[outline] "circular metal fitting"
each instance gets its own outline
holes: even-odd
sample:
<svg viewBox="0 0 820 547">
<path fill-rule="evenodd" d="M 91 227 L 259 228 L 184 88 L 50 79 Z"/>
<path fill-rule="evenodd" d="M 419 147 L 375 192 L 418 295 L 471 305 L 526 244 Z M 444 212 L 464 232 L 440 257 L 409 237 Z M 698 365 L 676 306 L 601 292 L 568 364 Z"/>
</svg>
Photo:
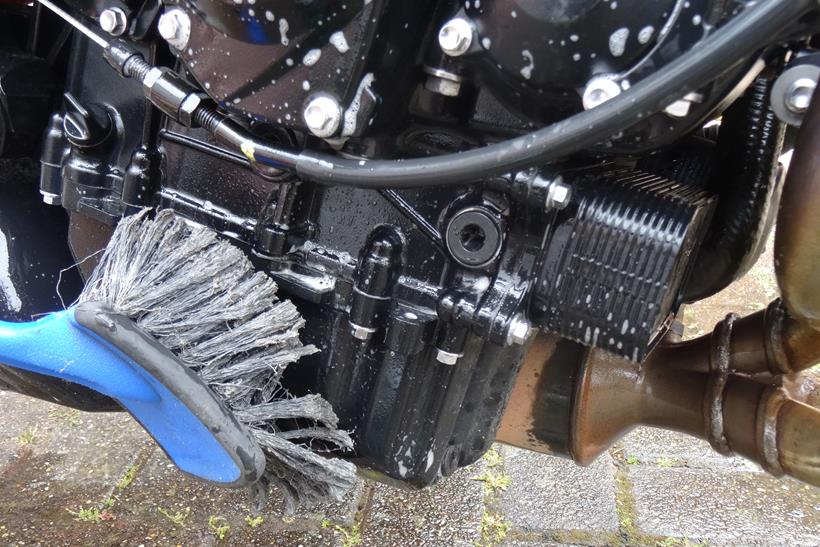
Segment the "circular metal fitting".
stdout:
<svg viewBox="0 0 820 547">
<path fill-rule="evenodd" d="M 808 110 L 812 97 L 818 83 L 814 79 L 804 77 L 794 81 L 787 91 L 785 101 L 786 107 L 796 114 L 802 115 Z"/>
<path fill-rule="evenodd" d="M 785 70 L 777 79 L 772 87 L 771 94 L 771 105 L 776 116 L 783 122 L 793 126 L 800 126 L 804 116 L 809 106 L 820 75 L 820 67 L 808 64 L 800 64 Z"/>
<path fill-rule="evenodd" d="M 582 97 L 583 106 L 587 111 L 615 97 L 621 93 L 621 87 L 615 80 L 610 77 L 604 76 L 596 76 L 586 84 Z"/>
<path fill-rule="evenodd" d="M 461 354 L 454 353 L 445 351 L 437 348 L 436 353 L 436 360 L 440 363 L 451 366 L 456 364 L 461 356 Z"/>
<path fill-rule="evenodd" d="M 507 345 L 522 345 L 526 343 L 530 336 L 532 329 L 532 325 L 521 313 L 512 318 L 507 330 Z"/>
<path fill-rule="evenodd" d="M 327 96 L 317 96 L 310 100 L 306 106 L 303 113 L 303 117 L 307 127 L 313 135 L 322 138 L 332 137 L 338 130 L 341 123 L 342 111 L 338 102 L 331 97 Z"/>
<path fill-rule="evenodd" d="M 470 268 L 480 268 L 492 262 L 500 252 L 503 239 L 501 229 L 497 219 L 487 210 L 481 207 L 469 207 L 458 212 L 450 219 L 445 232 L 445 242 L 448 250 L 454 260 L 463 266 Z"/>
<path fill-rule="evenodd" d="M 457 17 L 448 21 L 441 27 L 438 37 L 439 44 L 443 52 L 449 56 L 461 56 L 469 50 L 473 40 L 473 26 L 470 22 L 463 18 Z"/>
<path fill-rule="evenodd" d="M 121 36 L 126 32 L 128 25 L 128 21 L 126 13 L 120 7 L 112 7 L 103 10 L 100 14 L 99 19 L 99 24 L 102 30 L 113 36 Z"/>
<path fill-rule="evenodd" d="M 157 25 L 158 32 L 171 46 L 178 50 L 185 48 L 190 38 L 191 26 L 190 18 L 186 12 L 178 8 L 174 8 L 164 13 L 160 18 Z"/>
</svg>

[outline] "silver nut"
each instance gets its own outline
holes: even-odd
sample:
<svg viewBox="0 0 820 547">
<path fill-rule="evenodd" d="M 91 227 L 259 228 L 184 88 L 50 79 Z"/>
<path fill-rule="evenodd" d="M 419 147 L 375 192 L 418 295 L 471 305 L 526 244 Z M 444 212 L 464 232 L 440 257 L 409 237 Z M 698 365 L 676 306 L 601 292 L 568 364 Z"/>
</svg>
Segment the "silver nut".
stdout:
<svg viewBox="0 0 820 547">
<path fill-rule="evenodd" d="M 583 106 L 587 111 L 617 96 L 621 93 L 621 86 L 613 78 L 606 76 L 597 76 L 588 82 L 584 90 L 582 98 Z"/>
<path fill-rule="evenodd" d="M 804 77 L 795 80 L 789 88 L 786 95 L 785 102 L 787 108 L 792 112 L 796 114 L 804 114 L 808 109 L 817 84 L 813 79 Z"/>
<path fill-rule="evenodd" d="M 473 26 L 470 22 L 462 18 L 458 17 L 448 21 L 441 27 L 438 37 L 439 44 L 443 52 L 449 56 L 460 56 L 467 52 L 472 44 L 474 31 Z"/>
<path fill-rule="evenodd" d="M 451 366 L 456 364 L 461 356 L 461 354 L 454 353 L 445 351 L 437 348 L 436 353 L 436 360 L 440 363 Z"/>
<path fill-rule="evenodd" d="M 333 136 L 339 128 L 341 122 L 342 114 L 341 108 L 337 101 L 328 96 L 319 96 L 312 99 L 305 108 L 303 115 L 304 120 L 307 127 L 315 136 L 322 138 L 328 138 Z"/>
<path fill-rule="evenodd" d="M 545 206 L 547 210 L 554 209 L 563 209 L 571 202 L 572 190 L 571 186 L 559 180 L 555 180 L 548 185 L 547 194 Z"/>
<path fill-rule="evenodd" d="M 450 97 L 455 97 L 459 95 L 461 85 L 459 82 L 442 78 L 435 76 L 428 76 L 428 77 L 425 83 L 425 88 L 431 92 Z"/>
<path fill-rule="evenodd" d="M 184 125 L 190 127 L 193 123 L 193 116 L 195 111 L 202 103 L 203 97 L 196 93 L 191 93 L 184 99 L 180 105 L 178 113 L 178 120 Z"/>
<path fill-rule="evenodd" d="M 99 20 L 99 24 L 102 30 L 113 36 L 120 36 L 124 34 L 128 26 L 127 14 L 120 7 L 112 7 L 104 10 L 100 13 Z"/>
<path fill-rule="evenodd" d="M 351 333 L 354 338 L 358 340 L 366 341 L 372 336 L 376 329 L 366 327 L 350 322 L 351 329 Z"/>
<path fill-rule="evenodd" d="M 160 17 L 157 27 L 160 35 L 173 47 L 178 50 L 185 48 L 190 38 L 191 26 L 190 18 L 186 12 L 177 8 L 167 11 Z"/>
<path fill-rule="evenodd" d="M 530 322 L 522 315 L 518 314 L 512 319 L 508 327 L 507 336 L 507 345 L 522 345 L 526 343 L 530 336 L 532 329 Z"/>
<path fill-rule="evenodd" d="M 55 194 L 41 191 L 42 200 L 45 204 L 57 206 L 61 205 L 61 197 L 59 194 Z"/>
</svg>

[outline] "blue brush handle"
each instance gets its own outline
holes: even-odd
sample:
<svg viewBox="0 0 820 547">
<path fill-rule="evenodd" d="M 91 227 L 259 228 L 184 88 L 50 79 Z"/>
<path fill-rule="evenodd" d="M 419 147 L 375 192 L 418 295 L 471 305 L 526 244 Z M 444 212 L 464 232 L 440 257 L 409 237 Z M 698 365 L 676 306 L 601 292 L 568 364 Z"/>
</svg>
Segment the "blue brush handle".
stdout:
<svg viewBox="0 0 820 547">
<path fill-rule="evenodd" d="M 206 480 L 229 485 L 238 481 L 242 472 L 230 454 L 218 441 L 205 425 L 169 389 L 121 351 L 76 322 L 72 308 L 29 323 L 0 322 L 0 362 L 22 369 L 80 384 L 115 399 L 140 422 L 181 470 Z"/>
</svg>

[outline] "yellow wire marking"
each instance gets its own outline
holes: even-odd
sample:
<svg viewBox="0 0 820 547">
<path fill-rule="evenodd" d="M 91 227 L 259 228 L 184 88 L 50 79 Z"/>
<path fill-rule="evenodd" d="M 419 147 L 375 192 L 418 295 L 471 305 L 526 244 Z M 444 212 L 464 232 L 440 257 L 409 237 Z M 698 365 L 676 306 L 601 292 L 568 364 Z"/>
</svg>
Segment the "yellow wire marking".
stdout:
<svg viewBox="0 0 820 547">
<path fill-rule="evenodd" d="M 247 157 L 249 161 L 254 162 L 256 161 L 255 156 L 255 148 L 254 143 L 249 141 L 245 141 L 240 145 L 240 149 L 243 154 Z"/>
</svg>

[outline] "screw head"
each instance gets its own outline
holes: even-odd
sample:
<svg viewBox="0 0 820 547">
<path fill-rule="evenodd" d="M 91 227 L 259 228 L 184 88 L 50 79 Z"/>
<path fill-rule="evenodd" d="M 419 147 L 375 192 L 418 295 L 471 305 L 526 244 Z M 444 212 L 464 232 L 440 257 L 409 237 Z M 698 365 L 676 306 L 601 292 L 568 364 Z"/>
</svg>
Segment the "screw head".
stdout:
<svg viewBox="0 0 820 547">
<path fill-rule="evenodd" d="M 328 138 L 333 136 L 339 128 L 341 122 L 342 114 L 341 108 L 337 101 L 328 96 L 320 96 L 312 98 L 304 109 L 303 116 L 307 128 L 316 136 L 322 138 Z"/>
<path fill-rule="evenodd" d="M 532 324 L 521 314 L 517 314 L 511 321 L 508 327 L 507 336 L 507 345 L 522 345 L 526 343 L 530 336 L 532 329 Z"/>
<path fill-rule="evenodd" d="M 610 77 L 602 76 L 598 76 L 588 82 L 584 90 L 582 98 L 584 109 L 589 110 L 615 97 L 621 93 L 621 86 Z"/>
<path fill-rule="evenodd" d="M 787 92 L 785 103 L 787 108 L 792 112 L 796 114 L 803 114 L 807 111 L 817 84 L 812 78 L 800 78 L 792 83 Z"/>
<path fill-rule="evenodd" d="M 126 13 L 119 7 L 112 7 L 104 10 L 100 13 L 99 20 L 99 24 L 102 30 L 113 36 L 120 36 L 124 34 L 127 29 L 128 22 Z"/>
<path fill-rule="evenodd" d="M 157 27 L 160 36 L 168 42 L 174 48 L 180 50 L 186 46 L 190 37 L 191 25 L 190 19 L 186 12 L 180 9 L 175 8 L 163 13 L 158 22 Z"/>
<path fill-rule="evenodd" d="M 460 56 L 468 51 L 472 43 L 473 37 L 473 25 L 465 19 L 458 17 L 448 21 L 441 27 L 438 37 L 439 44 L 443 52 L 449 56 Z"/>
</svg>

